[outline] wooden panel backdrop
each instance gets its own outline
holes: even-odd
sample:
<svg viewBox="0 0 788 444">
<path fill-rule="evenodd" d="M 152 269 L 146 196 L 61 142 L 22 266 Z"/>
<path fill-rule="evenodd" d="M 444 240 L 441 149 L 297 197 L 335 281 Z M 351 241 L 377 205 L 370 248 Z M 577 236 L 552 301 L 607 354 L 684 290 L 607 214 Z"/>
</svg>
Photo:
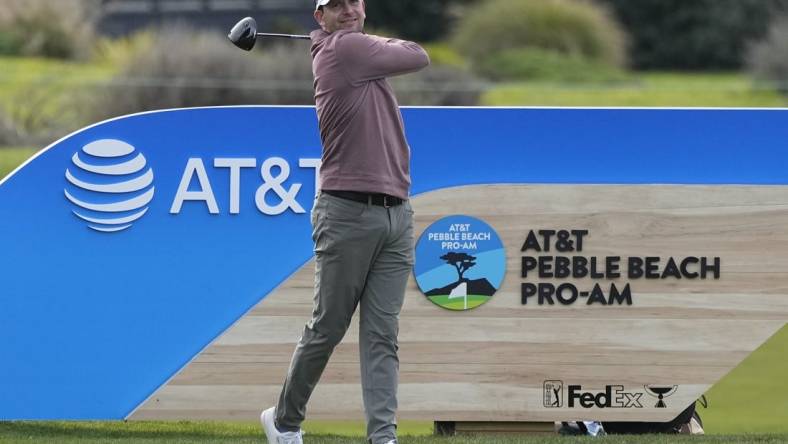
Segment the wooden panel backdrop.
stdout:
<svg viewBox="0 0 788 444">
<path fill-rule="evenodd" d="M 434 305 L 423 296 L 411 277 L 401 318 L 400 419 L 467 421 L 546 421 L 588 418 L 634 420 L 668 420 L 709 388 L 788 321 L 788 186 L 653 186 L 501 185 L 452 188 L 425 194 L 413 199 L 418 235 L 430 224 L 445 215 L 464 214 L 481 218 L 497 230 L 506 248 L 508 266 L 503 285 L 488 304 L 467 312 L 451 312 Z M 260 410 L 275 403 L 296 342 L 311 312 L 314 264 L 310 261 L 215 341 L 130 415 L 130 419 L 256 419 Z M 542 306 L 521 304 L 521 247 L 530 229 L 588 229 L 583 256 L 720 256 L 723 270 L 719 280 L 613 280 L 632 283 L 633 306 Z M 363 419 L 357 348 L 357 319 L 332 357 L 308 407 L 309 419 Z M 605 384 L 620 384 L 634 391 L 646 384 L 678 384 L 680 389 L 666 400 L 669 408 L 655 409 L 655 399 L 644 394 L 641 409 L 561 409 L 543 407 L 543 381 L 555 379 L 602 390 Z M 591 289 L 590 278 L 576 280 L 578 286 Z"/>
</svg>

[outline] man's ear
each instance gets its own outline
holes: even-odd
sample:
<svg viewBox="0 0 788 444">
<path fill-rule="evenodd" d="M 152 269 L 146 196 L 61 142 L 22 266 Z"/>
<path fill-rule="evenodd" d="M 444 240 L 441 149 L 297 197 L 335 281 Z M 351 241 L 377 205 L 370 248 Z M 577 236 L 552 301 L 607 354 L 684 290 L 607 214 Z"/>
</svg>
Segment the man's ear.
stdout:
<svg viewBox="0 0 788 444">
<path fill-rule="evenodd" d="M 313 14 L 313 16 L 317 23 L 323 28 L 323 11 L 320 9 L 316 9 Z"/>
</svg>

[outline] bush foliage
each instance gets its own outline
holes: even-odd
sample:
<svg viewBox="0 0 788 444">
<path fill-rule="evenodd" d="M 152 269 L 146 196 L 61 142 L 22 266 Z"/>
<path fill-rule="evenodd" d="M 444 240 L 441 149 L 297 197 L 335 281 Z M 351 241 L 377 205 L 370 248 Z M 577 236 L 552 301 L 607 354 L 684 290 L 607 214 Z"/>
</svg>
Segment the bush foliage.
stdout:
<svg viewBox="0 0 788 444">
<path fill-rule="evenodd" d="M 758 44 L 751 47 L 748 57 L 748 66 L 757 81 L 766 83 L 777 88 L 784 94 L 788 94 L 788 17 L 784 17 L 772 25 L 766 39 Z"/>
<path fill-rule="evenodd" d="M 572 58 L 586 60 L 592 63 L 622 68 L 626 64 L 625 45 L 625 36 L 617 24 L 604 10 L 589 2 L 568 0 L 487 0 L 470 9 L 458 24 L 453 41 L 458 51 L 467 56 L 473 68 L 479 73 L 495 77 L 495 58 L 500 63 L 507 61 L 516 61 L 511 56 L 515 50 L 534 49 L 552 52 Z M 516 67 L 500 67 L 507 75 L 520 70 Z"/>
<path fill-rule="evenodd" d="M 0 55 L 34 56 L 67 59 L 84 59 L 90 56 L 94 33 L 94 29 L 98 0 L 4 0 L 0 10 Z"/>
<path fill-rule="evenodd" d="M 248 53 L 239 50 L 219 35 L 198 32 L 184 27 L 174 27 L 143 38 L 137 38 L 122 44 L 120 49 L 105 49 L 104 53 L 121 63 L 120 72 L 100 94 L 100 99 L 93 103 L 97 119 L 151 110 L 187 107 L 273 103 L 282 104 L 312 104 L 311 82 L 311 61 L 307 46 L 300 42 L 267 47 L 264 51 Z"/>
<path fill-rule="evenodd" d="M 444 42 L 436 43 L 438 42 L 422 45 L 429 55 L 432 64 L 445 65 L 453 66 L 459 68 L 467 69 L 468 65 L 467 60 L 452 46 Z"/>
<path fill-rule="evenodd" d="M 739 68 L 743 64 L 748 45 L 764 37 L 772 17 L 788 10 L 788 0 L 600 0 L 611 6 L 631 37 L 631 62 L 636 69 L 683 69 L 706 70 Z"/>
</svg>

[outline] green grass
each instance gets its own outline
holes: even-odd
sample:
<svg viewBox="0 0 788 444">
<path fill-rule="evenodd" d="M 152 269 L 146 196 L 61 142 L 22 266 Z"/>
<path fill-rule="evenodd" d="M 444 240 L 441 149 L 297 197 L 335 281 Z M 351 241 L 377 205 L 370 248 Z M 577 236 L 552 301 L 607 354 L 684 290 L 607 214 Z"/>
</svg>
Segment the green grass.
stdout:
<svg viewBox="0 0 788 444">
<path fill-rule="evenodd" d="M 18 166 L 34 154 L 37 150 L 30 148 L 0 148 L 0 180 L 1 180 Z"/>
<path fill-rule="evenodd" d="M 452 310 L 466 310 L 464 298 L 456 298 L 450 299 L 448 295 L 438 295 L 436 296 L 428 296 L 428 299 L 432 302 L 444 308 Z M 467 309 L 471 309 L 479 306 L 490 300 L 491 296 L 479 295 L 467 295 Z"/>
<path fill-rule="evenodd" d="M 709 408 L 700 410 L 705 425 L 709 432 L 722 434 L 739 433 L 777 433 L 788 434 L 788 325 L 783 328 L 727 375 L 708 392 Z"/>
<path fill-rule="evenodd" d="M 617 106 L 642 107 L 786 107 L 786 99 L 773 90 L 755 88 L 745 74 L 727 73 L 716 74 L 670 73 L 635 73 L 631 81 L 611 83 L 559 83 L 542 81 L 507 83 L 497 85 L 483 95 L 482 104 L 488 106 Z"/>
<path fill-rule="evenodd" d="M 126 444 L 149 443 L 250 443 L 259 444 L 263 442 L 259 425 L 251 423 L 185 422 L 80 422 L 76 423 L 54 422 L 0 422 L 0 443 L 119 443 Z M 502 444 L 559 443 L 563 444 L 596 442 L 596 440 L 584 437 L 540 436 L 472 436 L 438 437 L 400 433 L 400 444 Z M 603 442 L 610 443 L 672 443 L 676 442 L 707 443 L 784 443 L 788 435 L 740 435 L 692 437 L 663 435 L 659 436 L 607 436 Z M 365 442 L 364 437 L 333 434 L 315 434 L 307 430 L 304 441 L 309 444 L 361 444 Z"/>
</svg>

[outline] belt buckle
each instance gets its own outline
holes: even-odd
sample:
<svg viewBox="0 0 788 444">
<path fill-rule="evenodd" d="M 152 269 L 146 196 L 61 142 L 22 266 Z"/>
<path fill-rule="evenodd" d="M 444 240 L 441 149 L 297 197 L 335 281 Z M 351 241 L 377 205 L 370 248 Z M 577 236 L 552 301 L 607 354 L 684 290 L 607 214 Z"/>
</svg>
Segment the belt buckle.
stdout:
<svg viewBox="0 0 788 444">
<path fill-rule="evenodd" d="M 388 203 L 391 196 L 385 195 L 383 195 L 383 207 L 387 209 L 392 207 L 395 205 L 391 205 Z"/>
</svg>

